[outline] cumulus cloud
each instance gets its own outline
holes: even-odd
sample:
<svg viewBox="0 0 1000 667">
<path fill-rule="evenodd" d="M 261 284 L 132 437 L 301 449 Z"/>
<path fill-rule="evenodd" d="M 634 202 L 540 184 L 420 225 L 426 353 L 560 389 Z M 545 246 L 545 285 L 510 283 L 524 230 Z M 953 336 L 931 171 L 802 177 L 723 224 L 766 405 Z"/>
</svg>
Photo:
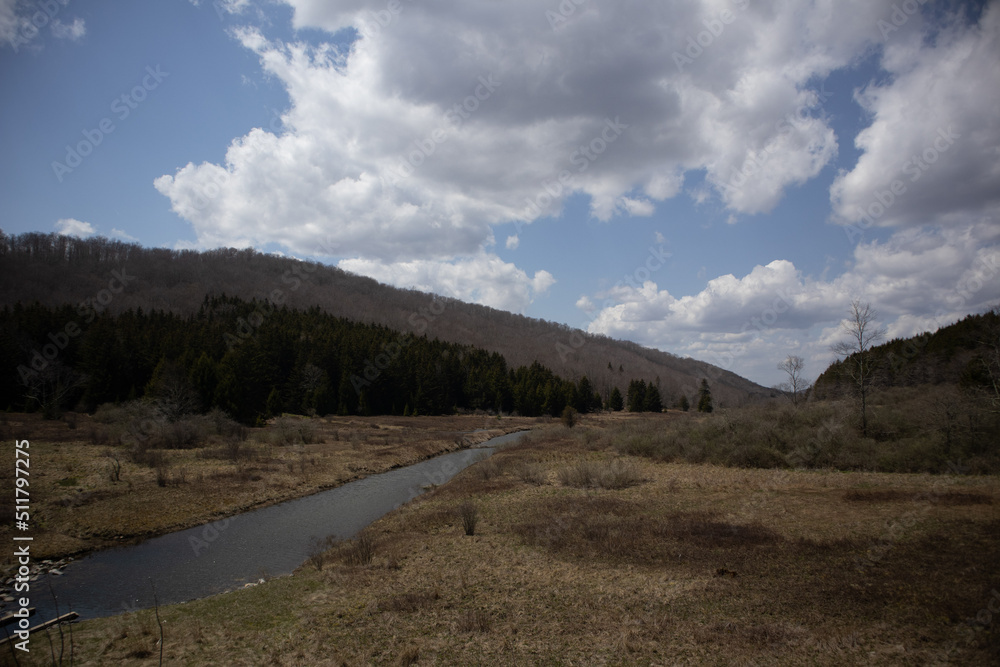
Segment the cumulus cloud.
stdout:
<svg viewBox="0 0 1000 667">
<path fill-rule="evenodd" d="M 682 194 L 687 173 L 703 171 L 711 192 L 734 212 L 757 213 L 772 210 L 787 188 L 813 178 L 837 154 L 837 141 L 822 108 L 827 94 L 814 84 L 833 70 L 852 63 L 877 36 L 876 19 L 890 12 L 890 0 L 838 3 L 834 22 L 830 0 L 805 4 L 794 11 L 777 11 L 771 4 L 698 0 L 652 4 L 638 0 L 590 3 L 554 30 L 544 7 L 531 0 L 496 3 L 483 0 L 383 5 L 286 0 L 293 10 L 293 27 L 325 30 L 331 40 L 325 44 L 284 43 L 248 26 L 233 33 L 243 46 L 258 55 L 263 68 L 287 89 L 291 102 L 280 129 L 257 128 L 230 144 L 224 164 L 188 164 L 154 182 L 176 213 L 192 224 L 200 246 L 281 244 L 294 252 L 312 253 L 318 244 L 336 245 L 338 256 L 365 260 L 366 266 L 469 256 L 490 245 L 495 227 L 559 214 L 567 197 L 578 192 L 589 197 L 592 215 L 602 220 L 654 214 L 657 202 Z"/>
<path fill-rule="evenodd" d="M 919 11 L 889 31 L 896 0 L 815 1 L 798 3 L 734 0 L 680 0 L 668 3 L 590 1 L 566 10 L 529 0 L 446 0 L 436 3 L 287 0 L 295 29 L 312 29 L 311 42 L 279 42 L 263 28 L 241 27 L 232 34 L 288 92 L 290 106 L 274 123 L 233 140 L 222 163 L 190 163 L 154 181 L 175 212 L 193 225 L 199 247 L 280 245 L 291 253 L 334 257 L 343 268 L 387 281 L 520 312 L 555 281 L 546 270 L 532 275 L 488 252 L 504 232 L 506 249 L 518 249 L 522 225 L 559 214 L 570 195 L 585 195 L 593 217 L 608 222 L 653 215 L 663 200 L 686 195 L 697 205 L 719 204 L 731 223 L 773 210 L 789 189 L 814 179 L 841 154 L 824 78 L 873 55 L 887 75 L 855 92 L 869 124 L 853 140 L 861 156 L 835 176 L 829 194 L 833 220 L 861 232 L 870 223 L 898 229 L 881 243 L 850 232 L 855 252 L 842 274 L 831 278 L 806 276 L 787 258 L 766 258 L 748 274 L 716 276 L 696 295 L 676 295 L 652 281 L 582 296 L 576 304 L 592 318 L 590 329 L 721 363 L 747 375 L 774 371 L 753 360 L 808 353 L 818 373 L 829 359 L 827 340 L 837 335 L 838 315 L 854 296 L 868 298 L 882 310 L 895 336 L 942 324 L 998 298 L 994 282 L 983 279 L 995 253 L 1000 191 L 1000 70 L 997 66 L 1000 3 L 990 3 L 979 16 L 956 14 L 930 26 Z M 242 12 L 243 0 L 223 5 Z"/>
<path fill-rule="evenodd" d="M 83 238 L 95 234 L 96 232 L 95 228 L 89 223 L 72 218 L 65 218 L 57 221 L 54 226 L 60 235 L 75 236 Z"/>
<path fill-rule="evenodd" d="M 1000 53 L 1000 3 L 993 2 L 986 7 L 978 23 L 971 26 L 963 13 L 952 16 L 949 23 L 932 33 L 889 34 L 881 64 L 889 74 L 884 83 L 873 83 L 858 92 L 855 99 L 871 114 L 872 123 L 855 137 L 855 144 L 863 153 L 854 168 L 838 175 L 830 190 L 836 221 L 863 229 L 875 224 L 887 226 L 936 224 L 965 225 L 970 217 L 997 220 L 1000 210 L 1000 162 L 997 158 L 1000 140 L 1000 68 L 996 67 Z"/>
<path fill-rule="evenodd" d="M 772 366 L 790 352 L 810 360 L 810 373 L 819 374 L 832 359 L 828 346 L 840 336 L 839 324 L 854 297 L 871 302 L 880 312 L 891 337 L 907 337 L 954 322 L 970 312 L 982 311 L 1000 302 L 1000 229 L 983 223 L 962 228 L 917 228 L 901 230 L 884 242 L 861 243 L 855 248 L 851 268 L 830 281 L 802 275 L 790 261 L 776 260 L 741 277 L 727 275 L 710 280 L 698 294 L 676 298 L 649 280 L 642 287 L 618 285 L 614 290 L 594 295 L 603 301 L 599 311 L 591 315 L 590 332 L 626 338 L 661 349 L 702 359 L 749 377 L 781 379 Z M 590 297 L 582 297 L 576 305 L 584 311 L 594 310 Z"/>
<path fill-rule="evenodd" d="M 417 260 L 389 263 L 377 260 L 357 259 L 341 260 L 339 267 L 350 272 L 370 276 L 385 283 L 431 292 L 512 312 L 523 312 L 535 297 L 544 294 L 556 281 L 548 271 L 538 270 L 533 276 L 491 254 L 481 252 L 473 256 L 460 258 L 453 261 Z"/>
</svg>

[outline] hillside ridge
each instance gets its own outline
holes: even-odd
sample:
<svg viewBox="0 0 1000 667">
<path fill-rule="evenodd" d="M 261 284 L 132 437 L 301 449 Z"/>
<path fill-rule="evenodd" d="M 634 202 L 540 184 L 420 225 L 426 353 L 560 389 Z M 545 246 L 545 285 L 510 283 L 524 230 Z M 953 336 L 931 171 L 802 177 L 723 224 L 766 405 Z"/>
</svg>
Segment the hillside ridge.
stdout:
<svg viewBox="0 0 1000 667">
<path fill-rule="evenodd" d="M 692 399 L 703 377 L 710 381 L 717 406 L 738 405 L 776 393 L 730 371 L 700 361 L 589 333 L 565 325 L 414 290 L 394 287 L 331 266 L 258 252 L 254 249 L 176 250 L 154 248 L 98 237 L 82 239 L 54 234 L 31 233 L 12 236 L 0 233 L 0 260 L 8 267 L 0 276 L 0 305 L 36 302 L 50 306 L 76 304 L 84 320 L 89 312 L 119 313 L 130 309 L 157 310 L 185 316 L 195 313 L 207 297 L 224 295 L 266 301 L 299 309 L 319 308 L 333 316 L 474 347 L 501 354 L 512 368 L 537 362 L 570 380 L 586 376 L 605 399 L 614 386 L 624 393 L 631 378 L 659 382 L 665 405 L 671 405 L 683 394 Z"/>
</svg>

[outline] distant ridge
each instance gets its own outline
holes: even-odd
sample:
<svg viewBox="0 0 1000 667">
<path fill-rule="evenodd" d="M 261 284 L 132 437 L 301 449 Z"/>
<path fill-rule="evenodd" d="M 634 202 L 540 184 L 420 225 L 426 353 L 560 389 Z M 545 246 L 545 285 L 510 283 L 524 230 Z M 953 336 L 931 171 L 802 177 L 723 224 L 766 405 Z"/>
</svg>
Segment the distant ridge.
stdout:
<svg viewBox="0 0 1000 667">
<path fill-rule="evenodd" d="M 301 310 L 316 307 L 335 316 L 455 343 L 471 345 L 501 354 L 511 366 L 530 365 L 535 360 L 568 380 L 586 376 L 604 398 L 614 386 L 624 393 L 631 379 L 659 382 L 664 404 L 670 406 L 683 394 L 693 399 L 702 378 L 708 378 L 717 407 L 733 406 L 777 394 L 772 390 L 711 364 L 588 333 L 559 324 L 412 290 L 399 289 L 337 268 L 249 250 L 219 249 L 205 252 L 151 248 L 100 237 L 81 239 L 53 234 L 30 233 L 13 236 L 0 233 L 0 306 L 38 301 L 44 305 L 80 304 L 79 313 L 91 308 L 118 313 L 131 309 L 159 310 L 187 316 L 196 312 L 207 296 L 228 295 L 248 299 L 276 301 Z"/>
</svg>

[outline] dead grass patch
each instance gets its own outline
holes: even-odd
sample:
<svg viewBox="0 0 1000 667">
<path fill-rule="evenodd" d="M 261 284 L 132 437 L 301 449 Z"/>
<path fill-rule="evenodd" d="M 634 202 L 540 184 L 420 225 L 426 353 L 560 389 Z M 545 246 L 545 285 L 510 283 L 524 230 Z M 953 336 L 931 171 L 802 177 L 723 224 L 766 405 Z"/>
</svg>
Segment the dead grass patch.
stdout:
<svg viewBox="0 0 1000 667">
<path fill-rule="evenodd" d="M 714 513 L 706 511 L 675 512 L 664 515 L 653 513 L 636 502 L 606 497 L 562 497 L 541 503 L 534 508 L 532 518 L 515 526 L 514 531 L 525 543 L 584 558 L 600 557 L 617 562 L 639 564 L 688 563 L 713 559 L 715 554 L 706 552 L 718 549 L 742 549 L 779 543 L 783 538 L 776 532 L 758 523 L 739 524 L 721 520 Z"/>
<path fill-rule="evenodd" d="M 459 632 L 466 633 L 486 633 L 490 631 L 492 627 L 492 622 L 490 616 L 482 610 L 474 609 L 470 609 L 461 613 L 457 625 Z"/>
<path fill-rule="evenodd" d="M 431 591 L 423 591 L 409 592 L 392 596 L 378 602 L 377 609 L 381 612 L 404 613 L 413 613 L 425 609 L 441 599 L 441 594 L 436 590 Z"/>
<path fill-rule="evenodd" d="M 975 505 L 979 504 L 988 505 L 992 504 L 992 497 L 981 493 L 958 492 L 954 491 L 940 492 L 908 491 L 892 489 L 890 490 L 852 490 L 844 494 L 843 499 L 849 502 L 880 503 L 905 502 L 927 502 L 950 506 Z"/>
</svg>

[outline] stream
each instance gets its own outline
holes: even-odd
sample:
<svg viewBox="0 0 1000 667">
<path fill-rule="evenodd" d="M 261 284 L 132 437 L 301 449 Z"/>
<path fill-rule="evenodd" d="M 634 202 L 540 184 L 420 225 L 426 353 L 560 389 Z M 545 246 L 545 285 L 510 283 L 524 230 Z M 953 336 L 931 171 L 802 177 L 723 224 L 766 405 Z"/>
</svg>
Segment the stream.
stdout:
<svg viewBox="0 0 1000 667">
<path fill-rule="evenodd" d="M 38 609 L 32 625 L 72 610 L 83 619 L 108 616 L 153 607 L 153 583 L 159 605 L 175 604 L 229 591 L 260 580 L 288 574 L 305 562 L 318 541 L 334 534 L 339 539 L 350 538 L 377 519 L 419 495 L 427 485 L 440 485 L 500 446 L 511 443 L 523 435 L 523 431 L 494 438 L 474 448 L 457 451 L 352 482 L 305 497 L 254 510 L 214 522 L 152 538 L 138 544 L 95 552 L 71 563 L 62 575 L 43 575 L 30 584 L 31 605 Z M 59 607 L 49 590 L 50 583 Z"/>
</svg>

